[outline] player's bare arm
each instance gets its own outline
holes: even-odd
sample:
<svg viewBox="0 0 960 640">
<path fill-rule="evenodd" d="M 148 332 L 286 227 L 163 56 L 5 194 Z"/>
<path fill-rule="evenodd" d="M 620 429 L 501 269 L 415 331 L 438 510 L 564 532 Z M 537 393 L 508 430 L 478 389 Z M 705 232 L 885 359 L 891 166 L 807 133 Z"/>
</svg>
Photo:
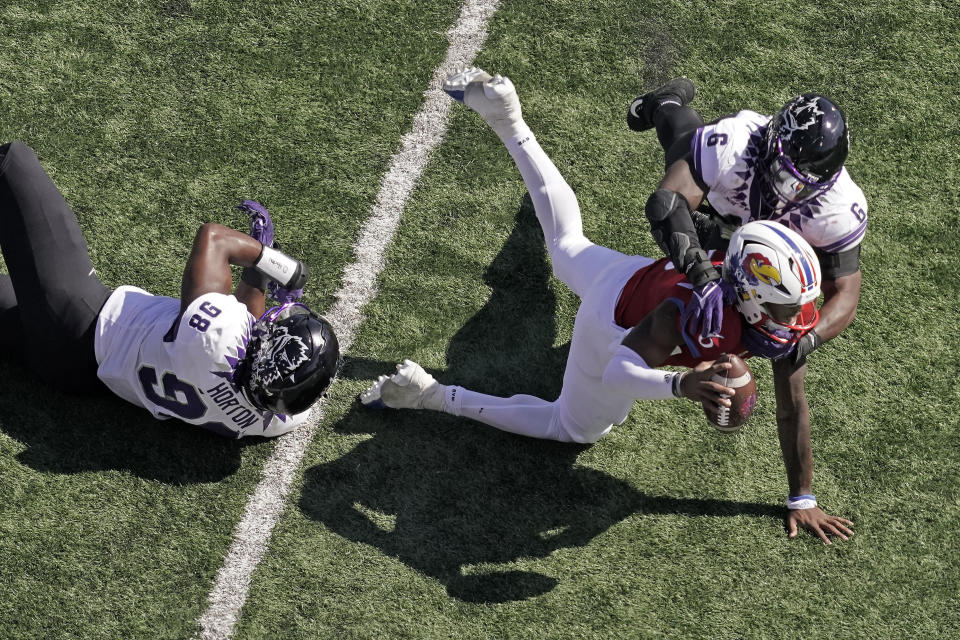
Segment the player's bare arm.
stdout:
<svg viewBox="0 0 960 640">
<path fill-rule="evenodd" d="M 231 265 L 245 267 L 237 293 L 237 298 L 246 305 L 251 313 L 258 318 L 264 311 L 265 303 L 262 295 L 272 281 L 278 286 L 276 294 L 278 301 L 285 302 L 299 298 L 307 277 L 306 265 L 255 238 L 215 223 L 206 223 L 198 231 L 184 272 L 181 289 L 181 312 L 196 298 L 207 293 L 229 293 L 232 286 Z"/>
<path fill-rule="evenodd" d="M 680 159 L 669 166 L 657 189 L 663 189 L 675 192 L 683 196 L 688 202 L 689 210 L 693 211 L 699 207 L 706 195 L 706 189 L 699 185 L 692 172 L 689 163 L 684 159 Z"/>
<path fill-rule="evenodd" d="M 820 315 L 817 327 L 806 334 L 797 344 L 789 359 L 795 367 L 805 363 L 807 355 L 818 348 L 824 343 L 834 338 L 854 321 L 859 300 L 862 276 L 859 269 L 854 272 L 829 278 L 825 277 L 821 288 L 824 294 L 824 302 L 820 309 Z"/>
<path fill-rule="evenodd" d="M 785 359 L 772 362 L 776 400 L 776 415 L 779 440 L 787 474 L 789 489 L 787 528 L 789 537 L 796 537 L 799 528 L 806 529 L 818 537 L 826 544 L 831 544 L 830 535 L 845 540 L 854 533 L 849 527 L 853 525 L 852 521 L 825 513 L 816 503 L 812 489 L 813 469 L 813 460 L 810 429 L 809 411 L 804 388 L 805 364 L 798 367 Z"/>
<path fill-rule="evenodd" d="M 820 309 L 820 319 L 816 329 L 817 334 L 821 340 L 825 342 L 833 338 L 849 326 L 855 318 L 861 290 L 862 272 L 858 270 L 857 272 L 834 279 L 824 279 L 822 286 L 824 301 Z"/>
<path fill-rule="evenodd" d="M 194 300 L 207 293 L 216 293 L 229 294 L 233 286 L 231 265 L 251 267 L 261 255 L 263 244 L 248 235 L 215 223 L 206 223 L 198 229 L 183 275 L 181 287 L 181 313 Z M 240 300 L 246 304 L 249 299 L 254 308 L 260 310 L 259 315 L 251 308 L 251 313 L 258 317 L 263 314 L 264 302 L 248 289 L 256 289 L 248 285 L 239 292 L 248 300 Z"/>
<path fill-rule="evenodd" d="M 650 367 L 655 368 L 663 364 L 675 348 L 684 344 L 677 325 L 678 308 L 671 302 L 665 301 L 630 331 L 621 343 L 636 352 Z M 703 362 L 685 374 L 679 384 L 682 396 L 696 402 L 706 402 L 718 406 L 730 406 L 730 400 L 722 396 L 733 396 L 735 390 L 712 381 L 713 376 L 730 368 L 730 363 L 721 363 Z"/>
</svg>

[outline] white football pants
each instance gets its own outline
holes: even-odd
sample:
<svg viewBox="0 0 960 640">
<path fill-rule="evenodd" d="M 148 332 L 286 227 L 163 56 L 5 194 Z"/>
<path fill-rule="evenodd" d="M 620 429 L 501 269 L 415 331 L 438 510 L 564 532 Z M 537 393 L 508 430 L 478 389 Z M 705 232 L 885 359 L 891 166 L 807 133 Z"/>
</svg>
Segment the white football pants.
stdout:
<svg viewBox="0 0 960 640">
<path fill-rule="evenodd" d="M 453 386 L 446 390 L 445 409 L 448 413 L 473 419 L 505 431 L 538 438 L 586 443 L 594 442 L 625 420 L 634 402 L 634 397 L 605 389 L 602 384 L 602 374 L 612 354 L 627 332 L 614 323 L 615 307 L 622 288 L 635 272 L 653 261 L 649 258 L 625 255 L 593 243 L 583 235 L 581 214 L 575 194 L 531 133 L 527 131 L 504 141 L 520 172 L 534 204 L 536 215 L 543 231 L 554 274 L 582 299 L 577 315 L 560 397 L 552 402 L 528 395 L 517 395 L 507 398 L 492 396 Z"/>
</svg>

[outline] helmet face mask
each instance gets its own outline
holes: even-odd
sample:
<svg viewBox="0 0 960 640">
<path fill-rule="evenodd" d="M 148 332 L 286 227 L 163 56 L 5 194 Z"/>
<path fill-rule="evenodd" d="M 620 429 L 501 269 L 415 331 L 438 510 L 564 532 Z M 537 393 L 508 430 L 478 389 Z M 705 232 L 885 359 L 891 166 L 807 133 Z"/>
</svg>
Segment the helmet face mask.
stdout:
<svg viewBox="0 0 960 640">
<path fill-rule="evenodd" d="M 839 172 L 835 173 L 832 177 L 825 181 L 819 181 L 819 176 L 811 174 L 806 175 L 800 171 L 783 151 L 782 142 L 777 138 L 774 149 L 775 156 L 770 160 L 767 170 L 763 175 L 770 193 L 778 202 L 786 204 L 794 204 L 810 200 L 830 188 L 837 180 Z"/>
<path fill-rule="evenodd" d="M 752 327 L 772 341 L 782 344 L 794 344 L 807 333 L 815 327 L 819 320 L 819 312 L 813 302 L 808 302 L 786 319 L 775 310 L 769 308 L 780 306 L 773 304 L 761 305 L 765 312 L 760 321 Z"/>
<path fill-rule="evenodd" d="M 729 248 L 724 259 L 723 270 L 724 278 L 733 285 L 737 293 L 736 307 L 748 324 L 763 335 L 780 344 L 794 343 L 816 326 L 819 318 L 815 303 L 820 293 L 820 271 L 819 262 L 812 248 L 799 234 L 780 224 L 766 221 L 755 221 L 738 228 L 731 237 Z"/>
<path fill-rule="evenodd" d="M 811 199 L 827 190 L 836 182 L 847 156 L 849 148 L 849 136 L 844 114 L 832 101 L 821 95 L 808 93 L 793 98 L 773 117 L 767 127 L 766 136 L 765 162 L 760 172 L 765 197 L 772 206 L 779 204 L 797 204 Z"/>
<path fill-rule="evenodd" d="M 338 371 L 341 362 L 337 339 L 329 323 L 301 303 L 289 303 L 268 310 L 254 325 L 246 356 L 237 366 L 235 380 L 245 397 L 256 407 L 285 415 L 295 414 L 306 410 L 323 394 Z"/>
</svg>

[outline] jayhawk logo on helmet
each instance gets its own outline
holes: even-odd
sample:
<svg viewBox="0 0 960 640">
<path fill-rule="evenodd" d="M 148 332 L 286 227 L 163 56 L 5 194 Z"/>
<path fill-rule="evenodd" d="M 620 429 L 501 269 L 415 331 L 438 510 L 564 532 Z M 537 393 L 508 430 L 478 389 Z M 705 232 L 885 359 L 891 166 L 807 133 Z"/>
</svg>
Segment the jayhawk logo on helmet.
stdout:
<svg viewBox="0 0 960 640">
<path fill-rule="evenodd" d="M 757 284 L 761 283 L 777 286 L 781 284 L 782 280 L 780 272 L 771 262 L 768 257 L 760 253 L 751 253 L 746 255 L 743 261 L 743 270 L 752 284 Z"/>
</svg>

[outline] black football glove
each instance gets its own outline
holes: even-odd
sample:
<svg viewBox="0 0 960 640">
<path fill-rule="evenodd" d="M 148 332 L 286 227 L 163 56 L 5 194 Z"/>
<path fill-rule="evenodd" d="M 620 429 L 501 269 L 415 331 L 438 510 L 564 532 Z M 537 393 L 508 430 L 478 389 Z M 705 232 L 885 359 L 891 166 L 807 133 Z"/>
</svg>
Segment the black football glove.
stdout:
<svg viewBox="0 0 960 640">
<path fill-rule="evenodd" d="M 797 368 L 805 364 L 807 356 L 821 345 L 823 341 L 815 330 L 811 330 L 798 341 L 794 350 L 789 356 L 792 365 Z"/>
</svg>

